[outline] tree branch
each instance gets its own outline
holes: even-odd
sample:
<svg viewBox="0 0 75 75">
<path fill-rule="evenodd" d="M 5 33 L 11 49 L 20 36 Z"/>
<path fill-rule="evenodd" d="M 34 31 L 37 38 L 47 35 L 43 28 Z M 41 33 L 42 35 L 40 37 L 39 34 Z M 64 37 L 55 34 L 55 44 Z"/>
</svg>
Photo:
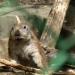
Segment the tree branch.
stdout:
<svg viewBox="0 0 75 75">
<path fill-rule="evenodd" d="M 5 59 L 0 59 L 0 63 L 5 65 L 8 66 L 18 69 L 23 70 L 27 72 L 40 73 L 41 71 L 42 70 L 30 67 L 24 66 L 20 64 L 16 64 L 18 63 L 14 64 L 14 63 L 9 61 Z"/>
</svg>

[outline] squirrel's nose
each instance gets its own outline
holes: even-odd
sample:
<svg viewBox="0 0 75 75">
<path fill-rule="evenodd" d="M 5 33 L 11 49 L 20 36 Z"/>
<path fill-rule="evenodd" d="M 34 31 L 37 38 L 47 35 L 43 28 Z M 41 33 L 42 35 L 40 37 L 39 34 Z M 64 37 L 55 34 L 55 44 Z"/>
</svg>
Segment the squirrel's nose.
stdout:
<svg viewBox="0 0 75 75">
<path fill-rule="evenodd" d="M 20 31 L 18 29 L 15 33 L 15 36 L 20 36 Z"/>
</svg>

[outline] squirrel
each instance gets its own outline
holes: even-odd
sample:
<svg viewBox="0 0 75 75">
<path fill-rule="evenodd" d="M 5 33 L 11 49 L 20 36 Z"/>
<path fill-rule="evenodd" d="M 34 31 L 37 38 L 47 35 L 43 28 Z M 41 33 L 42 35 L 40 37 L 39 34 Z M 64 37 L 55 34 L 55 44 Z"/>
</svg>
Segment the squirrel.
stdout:
<svg viewBox="0 0 75 75">
<path fill-rule="evenodd" d="M 36 37 L 29 26 L 26 24 L 21 23 L 21 22 L 18 16 L 16 16 L 18 23 L 18 24 L 13 27 L 10 32 L 9 40 L 8 45 L 9 46 L 8 50 L 10 59 L 16 61 L 18 63 L 22 64 L 22 65 L 36 68 L 40 68 L 40 69 L 48 66 L 46 65 L 48 64 L 46 56 L 43 49 L 40 45 Z"/>
</svg>

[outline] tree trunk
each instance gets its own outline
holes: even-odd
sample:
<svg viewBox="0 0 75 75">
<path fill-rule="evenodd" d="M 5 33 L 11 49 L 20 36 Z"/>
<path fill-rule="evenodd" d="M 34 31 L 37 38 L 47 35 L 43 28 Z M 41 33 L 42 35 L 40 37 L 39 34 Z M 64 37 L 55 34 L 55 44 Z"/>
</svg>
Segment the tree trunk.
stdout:
<svg viewBox="0 0 75 75">
<path fill-rule="evenodd" d="M 58 39 L 60 33 L 63 23 L 67 9 L 69 5 L 70 0 L 55 0 L 54 6 L 53 6 L 52 10 L 51 10 L 49 15 L 48 18 L 47 23 L 45 27 L 44 31 L 41 37 L 41 41 L 43 42 L 44 46 L 50 48 L 54 48 Z"/>
</svg>

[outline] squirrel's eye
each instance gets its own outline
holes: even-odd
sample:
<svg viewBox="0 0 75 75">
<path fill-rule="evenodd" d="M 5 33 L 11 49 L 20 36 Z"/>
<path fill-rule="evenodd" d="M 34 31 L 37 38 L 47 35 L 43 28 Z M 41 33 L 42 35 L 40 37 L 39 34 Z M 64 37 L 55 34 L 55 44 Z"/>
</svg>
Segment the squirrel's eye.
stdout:
<svg viewBox="0 0 75 75">
<path fill-rule="evenodd" d="M 24 26 L 24 29 L 26 29 L 26 26 Z"/>
</svg>

